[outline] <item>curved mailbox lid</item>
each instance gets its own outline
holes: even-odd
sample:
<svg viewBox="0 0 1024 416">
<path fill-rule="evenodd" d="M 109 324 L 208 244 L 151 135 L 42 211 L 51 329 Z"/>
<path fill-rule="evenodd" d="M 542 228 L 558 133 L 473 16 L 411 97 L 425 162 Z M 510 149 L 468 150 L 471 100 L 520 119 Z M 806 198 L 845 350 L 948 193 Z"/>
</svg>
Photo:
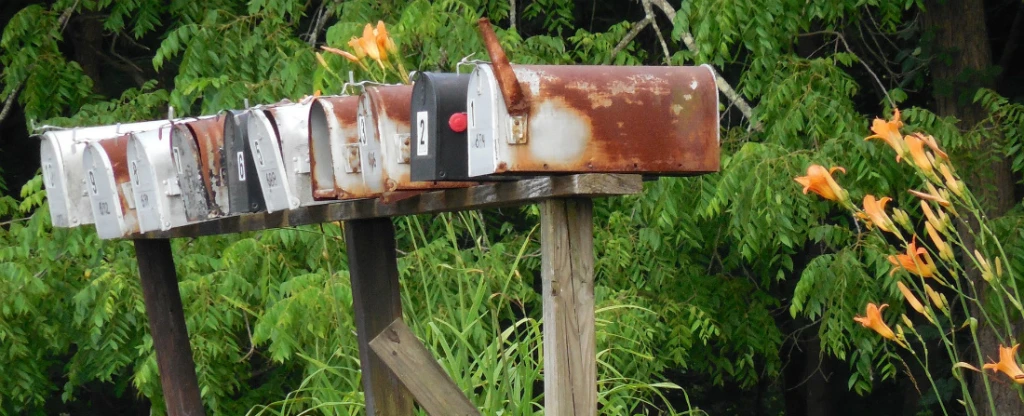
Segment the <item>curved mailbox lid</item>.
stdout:
<svg viewBox="0 0 1024 416">
<path fill-rule="evenodd" d="M 84 152 L 83 160 L 86 183 L 86 190 L 89 194 L 92 211 L 99 237 L 103 239 L 118 238 L 139 231 L 139 227 L 132 188 L 128 171 L 126 155 L 130 135 L 126 134 L 118 137 L 89 142 Z"/>
<path fill-rule="evenodd" d="M 40 156 L 45 188 L 48 197 L 53 227 L 73 227 L 93 223 L 92 210 L 87 192 L 83 166 L 83 157 L 88 142 L 112 137 L 138 130 L 157 127 L 167 121 L 150 121 L 143 122 L 48 131 L 36 136 L 41 138 Z"/>
<path fill-rule="evenodd" d="M 429 73 L 419 73 L 413 88 L 410 114 L 412 143 L 411 158 L 411 179 L 417 181 L 456 180 L 464 180 L 468 178 L 467 163 L 467 134 L 465 130 L 457 131 L 449 124 L 453 115 L 467 112 L 467 94 L 470 74 Z"/>
<path fill-rule="evenodd" d="M 228 191 L 228 215 L 234 215 L 244 213 L 262 211 L 265 206 L 263 196 L 248 139 L 248 128 L 249 110 L 230 110 L 222 113 L 226 116 L 223 135 L 225 150 L 225 161 Z"/>
<path fill-rule="evenodd" d="M 285 104 L 251 110 L 248 122 L 248 135 L 261 186 L 263 190 L 267 210 L 271 212 L 295 208 L 313 203 L 310 177 L 308 129 L 308 120 L 310 103 L 307 101 L 299 104 Z"/>
<path fill-rule="evenodd" d="M 526 110 L 522 117 L 512 117 L 506 107 L 491 65 L 477 65 L 472 75 L 466 106 L 471 108 L 469 126 L 469 163 L 471 176 L 508 172 L 539 173 L 605 172 L 610 173 L 640 172 L 667 175 L 683 175 L 717 171 L 719 167 L 718 93 L 713 72 L 707 67 L 539 66 L 516 65 L 512 67 L 525 95 Z"/>
<path fill-rule="evenodd" d="M 311 156 L 312 185 L 315 199 L 345 199 L 362 198 L 374 196 L 364 182 L 361 173 L 357 116 L 359 96 L 318 97 L 311 105 L 309 131 Z"/>
<path fill-rule="evenodd" d="M 129 140 L 126 156 L 140 232 L 164 230 L 184 225 L 188 222 L 185 213 L 185 209 L 175 163 L 172 159 L 171 137 L 172 131 L 181 125 L 168 123 L 157 129 L 133 133 Z"/>
<path fill-rule="evenodd" d="M 228 192 L 223 160 L 224 154 L 223 132 L 226 116 L 219 115 L 188 121 L 175 126 L 171 140 L 176 172 L 181 187 L 186 216 L 191 223 L 222 215 L 228 211 Z"/>
</svg>

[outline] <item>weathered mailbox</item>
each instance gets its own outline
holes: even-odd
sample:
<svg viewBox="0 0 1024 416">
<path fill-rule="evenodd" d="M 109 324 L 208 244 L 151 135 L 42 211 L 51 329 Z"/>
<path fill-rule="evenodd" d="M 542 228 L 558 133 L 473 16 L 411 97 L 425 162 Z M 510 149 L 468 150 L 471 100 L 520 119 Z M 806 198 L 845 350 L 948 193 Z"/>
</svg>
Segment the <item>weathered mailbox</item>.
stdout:
<svg viewBox="0 0 1024 416">
<path fill-rule="evenodd" d="M 261 211 L 265 208 L 264 199 L 248 138 L 247 130 L 249 115 L 248 109 L 240 111 L 226 111 L 221 114 L 225 117 L 223 136 L 224 142 L 224 159 L 223 163 L 226 168 L 228 193 L 228 207 L 227 214 L 232 215 Z"/>
<path fill-rule="evenodd" d="M 84 152 L 83 162 L 84 166 L 85 188 L 89 196 L 97 233 L 102 239 L 118 238 L 140 231 L 126 155 L 130 134 L 125 134 L 118 137 L 90 142 Z"/>
<path fill-rule="evenodd" d="M 310 109 L 309 142 L 311 163 L 313 196 L 316 200 L 365 198 L 374 196 L 366 185 L 361 174 L 359 140 L 357 117 L 359 96 L 324 96 L 314 100 Z"/>
<path fill-rule="evenodd" d="M 410 130 L 412 139 L 411 162 L 411 179 L 415 181 L 453 181 L 468 179 L 467 158 L 467 93 L 470 75 L 442 73 L 419 73 L 415 82 L 412 95 L 410 120 L 412 121 Z"/>
<path fill-rule="evenodd" d="M 93 216 L 86 185 L 83 167 L 83 156 L 88 142 L 117 136 L 141 129 L 154 128 L 167 121 L 144 122 L 49 131 L 38 135 L 41 139 L 40 155 L 44 184 L 49 202 L 52 223 L 54 227 L 73 227 L 93 223 Z"/>
<path fill-rule="evenodd" d="M 212 116 L 181 123 L 175 126 L 171 136 L 171 150 L 175 164 L 176 174 L 180 184 L 186 217 L 190 223 L 224 215 L 228 211 L 229 199 L 224 161 L 225 157 L 223 134 L 226 115 Z"/>
<path fill-rule="evenodd" d="M 625 173 L 648 173 L 662 175 L 687 175 L 717 171 L 719 167 L 719 144 L 718 91 L 711 67 L 666 66 L 662 67 L 510 65 L 492 32 L 486 29 L 482 33 L 493 64 L 479 64 L 471 75 L 467 100 L 469 123 L 469 172 L 471 176 L 511 173 L 546 174 L 580 172 Z"/>
<path fill-rule="evenodd" d="M 271 212 L 296 208 L 313 203 L 310 174 L 308 118 L 311 106 L 309 100 L 298 103 L 290 103 L 251 110 L 248 122 L 248 135 L 266 204 L 266 209 Z"/>
<path fill-rule="evenodd" d="M 164 127 L 131 134 L 128 143 L 126 154 L 127 171 L 130 180 L 135 210 L 138 218 L 138 227 L 141 232 L 165 230 L 188 223 L 175 161 L 180 160 L 179 153 L 173 153 L 176 160 L 172 160 L 172 150 L 171 143 L 172 131 L 184 126 L 168 122 Z"/>
</svg>

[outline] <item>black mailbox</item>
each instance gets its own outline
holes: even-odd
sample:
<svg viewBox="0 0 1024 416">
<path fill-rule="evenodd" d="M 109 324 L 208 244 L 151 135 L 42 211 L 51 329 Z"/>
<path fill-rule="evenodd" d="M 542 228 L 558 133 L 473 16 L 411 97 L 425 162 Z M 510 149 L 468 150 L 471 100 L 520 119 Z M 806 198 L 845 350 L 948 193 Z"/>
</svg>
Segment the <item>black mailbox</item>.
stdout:
<svg viewBox="0 0 1024 416">
<path fill-rule="evenodd" d="M 468 180 L 466 97 L 470 75 L 422 72 L 418 74 L 414 84 L 412 96 L 410 124 L 412 142 L 411 155 L 411 181 L 453 181 Z"/>
<path fill-rule="evenodd" d="M 223 163 L 226 167 L 228 190 L 228 211 L 229 215 L 263 211 L 265 207 L 264 199 L 258 178 L 247 134 L 248 111 L 231 110 L 226 112 L 227 117 L 224 126 L 224 144 Z"/>
</svg>

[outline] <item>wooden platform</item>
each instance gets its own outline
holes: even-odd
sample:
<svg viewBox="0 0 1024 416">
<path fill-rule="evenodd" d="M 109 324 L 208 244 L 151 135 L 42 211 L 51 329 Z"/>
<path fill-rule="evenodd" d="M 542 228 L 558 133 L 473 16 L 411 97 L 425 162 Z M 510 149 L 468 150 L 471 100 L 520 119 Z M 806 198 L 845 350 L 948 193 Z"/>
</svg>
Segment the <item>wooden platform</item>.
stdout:
<svg viewBox="0 0 1024 416">
<path fill-rule="evenodd" d="M 415 402 L 431 416 L 480 415 L 469 397 L 452 381 L 428 350 L 409 329 L 403 320 L 393 221 L 388 217 L 512 206 L 539 203 L 541 216 L 541 269 L 543 309 L 544 399 L 547 415 L 594 415 L 597 411 L 596 358 L 594 328 L 592 198 L 639 193 L 643 188 L 641 175 L 580 174 L 481 184 L 466 188 L 389 195 L 382 199 L 331 201 L 290 211 L 250 214 L 221 218 L 165 231 L 133 236 L 150 328 L 168 414 L 172 416 L 205 414 L 190 346 L 169 239 L 255 231 L 326 222 L 345 221 L 345 233 L 366 414 L 375 415 L 412 416 Z"/>
<path fill-rule="evenodd" d="M 270 213 L 263 212 L 215 219 L 168 230 L 141 234 L 127 237 L 133 239 L 156 239 L 205 236 L 255 231 L 318 223 L 480 209 L 523 205 L 548 199 L 566 197 L 596 197 L 635 194 L 642 192 L 642 180 L 640 175 L 607 174 L 580 174 L 572 175 L 534 178 L 516 181 L 485 183 L 467 188 L 430 191 L 421 193 L 389 203 L 381 199 L 368 199 L 326 202 L 293 210 Z"/>
</svg>

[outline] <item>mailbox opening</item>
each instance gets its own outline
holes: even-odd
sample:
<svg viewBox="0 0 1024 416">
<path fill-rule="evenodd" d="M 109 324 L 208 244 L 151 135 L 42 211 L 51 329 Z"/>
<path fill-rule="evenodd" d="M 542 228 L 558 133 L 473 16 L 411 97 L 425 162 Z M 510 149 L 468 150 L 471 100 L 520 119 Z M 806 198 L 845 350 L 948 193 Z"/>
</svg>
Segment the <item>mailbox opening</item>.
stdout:
<svg viewBox="0 0 1024 416">
<path fill-rule="evenodd" d="M 333 111 L 332 105 L 323 103 L 327 97 L 321 97 L 314 101 L 310 110 L 309 133 L 310 162 L 311 166 L 311 180 L 314 199 L 319 200 L 335 199 L 337 195 L 335 188 L 335 177 L 332 148 L 342 144 L 336 142 L 333 132 L 336 129 L 341 129 L 337 120 L 328 120 L 328 113 Z"/>
</svg>

